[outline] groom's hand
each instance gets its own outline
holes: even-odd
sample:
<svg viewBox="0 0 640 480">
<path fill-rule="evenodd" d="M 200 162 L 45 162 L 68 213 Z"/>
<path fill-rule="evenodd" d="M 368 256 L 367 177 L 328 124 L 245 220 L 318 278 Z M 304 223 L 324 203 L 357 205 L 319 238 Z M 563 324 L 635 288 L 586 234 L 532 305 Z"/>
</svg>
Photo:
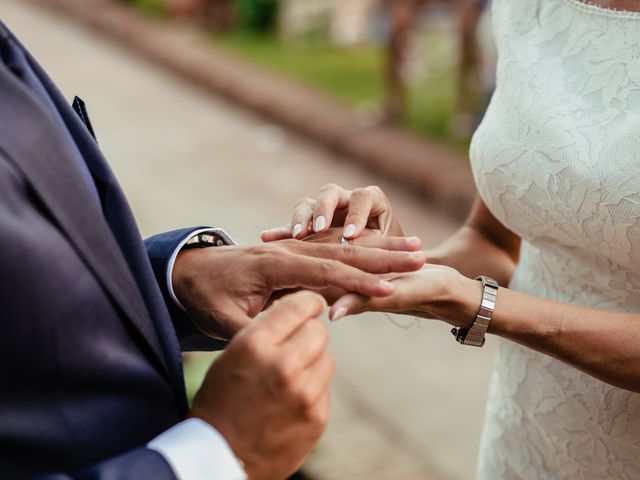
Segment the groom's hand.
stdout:
<svg viewBox="0 0 640 480">
<path fill-rule="evenodd" d="M 220 358 L 214 362 L 194 400 L 190 416 L 200 418 L 214 426 L 225 439 L 238 458 L 243 461 L 250 480 L 275 480 L 284 479 L 299 467 L 325 429 L 329 414 L 329 384 L 334 371 L 334 362 L 326 351 L 328 332 L 317 318 L 327 306 L 321 296 L 311 292 L 298 292 L 275 302 L 265 315 L 236 335 Z"/>
<path fill-rule="evenodd" d="M 423 252 L 404 252 L 362 247 L 300 242 L 293 239 L 250 247 L 232 246 L 185 250 L 179 254 L 173 272 L 173 284 L 176 295 L 197 327 L 208 335 L 221 338 L 231 338 L 268 304 L 273 295 L 301 288 L 320 291 L 330 288 L 357 293 L 371 297 L 383 297 L 393 294 L 395 288 L 388 282 L 380 279 L 376 274 L 415 271 L 424 266 L 425 258 Z"/>
</svg>

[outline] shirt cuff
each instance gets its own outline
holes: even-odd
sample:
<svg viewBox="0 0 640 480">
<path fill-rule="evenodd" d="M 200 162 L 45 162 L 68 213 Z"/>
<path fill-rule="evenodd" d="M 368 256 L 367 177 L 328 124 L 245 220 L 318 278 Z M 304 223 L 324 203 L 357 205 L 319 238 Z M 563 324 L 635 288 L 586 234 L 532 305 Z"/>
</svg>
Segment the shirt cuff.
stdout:
<svg viewBox="0 0 640 480">
<path fill-rule="evenodd" d="M 225 440 L 212 426 L 199 419 L 192 418 L 181 422 L 152 440 L 146 447 L 161 454 L 172 468 L 178 480 L 209 480 L 213 478 L 217 480 L 244 480 L 248 478 L 241 463 L 235 456 Z"/>
<path fill-rule="evenodd" d="M 187 311 L 177 298 L 174 291 L 172 283 L 172 274 L 176 259 L 178 254 L 190 238 L 202 233 L 211 233 L 216 235 L 228 245 L 238 245 L 223 229 L 217 228 L 204 228 L 190 232 L 177 246 L 172 253 L 168 261 L 166 272 L 166 282 L 169 295 L 175 304 L 184 311 Z"/>
</svg>

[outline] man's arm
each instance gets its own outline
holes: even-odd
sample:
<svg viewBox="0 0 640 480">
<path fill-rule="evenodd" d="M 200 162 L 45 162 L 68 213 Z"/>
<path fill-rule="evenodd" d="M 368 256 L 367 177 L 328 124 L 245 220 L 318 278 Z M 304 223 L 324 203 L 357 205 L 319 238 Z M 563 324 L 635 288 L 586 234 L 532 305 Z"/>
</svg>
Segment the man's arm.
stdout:
<svg viewBox="0 0 640 480">
<path fill-rule="evenodd" d="M 97 480 L 117 478 L 123 480 L 132 479 L 177 480 L 176 476 L 166 459 L 158 452 L 146 447 L 142 447 L 127 452 L 119 456 L 106 460 L 83 471 L 74 475 L 62 473 L 57 473 L 41 476 L 36 480 Z"/>
<path fill-rule="evenodd" d="M 77 475 L 55 474 L 40 477 L 41 480 L 202 480 L 212 478 L 219 480 L 258 480 L 288 477 L 300 466 L 326 428 L 329 412 L 329 387 L 335 366 L 333 359 L 326 351 L 329 339 L 328 331 L 319 318 L 327 305 L 319 295 L 309 292 L 299 292 L 280 299 L 260 318 L 254 321 L 235 336 L 225 351 L 211 367 L 194 401 L 188 420 L 177 425 L 150 442 L 147 448 L 139 448 L 91 467 Z"/>
<path fill-rule="evenodd" d="M 225 348 L 226 342 L 214 339 L 202 333 L 193 323 L 184 310 L 178 303 L 171 293 L 171 274 L 177 254 L 186 241 L 199 231 L 214 230 L 209 227 L 194 227 L 175 230 L 153 236 L 144 241 L 157 282 L 161 290 L 178 336 L 182 351 L 211 351 Z"/>
<path fill-rule="evenodd" d="M 129 480 L 151 479 L 156 480 L 206 480 L 213 478 L 220 480 L 246 480 L 246 474 L 242 466 L 225 440 L 215 428 L 201 420 L 193 418 L 181 422 L 152 440 L 147 446 L 135 449 L 92 466 L 76 474 L 66 474 L 58 473 L 41 476 L 37 480 L 106 480 L 110 479 Z"/>
</svg>

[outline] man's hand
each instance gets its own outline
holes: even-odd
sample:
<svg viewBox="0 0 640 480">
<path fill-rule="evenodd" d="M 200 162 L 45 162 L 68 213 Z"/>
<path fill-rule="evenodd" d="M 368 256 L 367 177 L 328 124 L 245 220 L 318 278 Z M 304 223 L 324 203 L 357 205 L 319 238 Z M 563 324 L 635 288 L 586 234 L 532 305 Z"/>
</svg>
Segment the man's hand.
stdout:
<svg viewBox="0 0 640 480">
<path fill-rule="evenodd" d="M 322 297 L 312 292 L 298 292 L 276 301 L 264 316 L 236 335 L 222 355 L 214 362 L 194 400 L 190 416 L 200 418 L 214 426 L 226 440 L 238 458 L 243 461 L 250 480 L 283 480 L 300 466 L 325 429 L 329 412 L 329 384 L 334 371 L 334 361 L 326 351 L 328 332 L 317 318 L 327 306 Z"/>
<path fill-rule="evenodd" d="M 379 278 L 376 274 L 415 271 L 424 266 L 425 258 L 423 252 L 410 252 L 390 251 L 380 249 L 285 240 L 251 247 L 233 246 L 185 250 L 178 255 L 173 272 L 173 285 L 177 296 L 195 325 L 203 332 L 213 337 L 230 338 L 245 325 L 266 306 L 273 296 L 300 288 L 320 291 L 329 288 L 375 297 L 389 296 L 395 291 L 390 283 Z M 419 242 L 414 246 L 420 248 Z"/>
</svg>

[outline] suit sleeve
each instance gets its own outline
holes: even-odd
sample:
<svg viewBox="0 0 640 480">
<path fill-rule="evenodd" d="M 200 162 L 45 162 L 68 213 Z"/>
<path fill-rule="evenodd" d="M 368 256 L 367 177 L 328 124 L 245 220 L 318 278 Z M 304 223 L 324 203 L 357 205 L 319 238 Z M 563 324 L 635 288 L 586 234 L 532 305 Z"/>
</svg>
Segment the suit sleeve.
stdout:
<svg viewBox="0 0 640 480">
<path fill-rule="evenodd" d="M 226 342 L 212 339 L 198 330 L 186 314 L 172 299 L 169 293 L 166 279 L 169 260 L 176 249 L 186 237 L 189 237 L 192 233 L 207 227 L 196 227 L 176 230 L 153 236 L 144 241 L 157 282 L 161 290 L 174 325 L 181 347 L 183 351 L 209 351 L 220 350 L 226 347 Z"/>
<path fill-rule="evenodd" d="M 161 480 L 178 480 L 172 468 L 165 458 L 157 451 L 144 447 L 133 450 L 90 467 L 83 471 L 73 475 L 60 473 L 41 476 L 35 480 L 144 480 L 148 479 Z"/>
<path fill-rule="evenodd" d="M 248 480 L 242 462 L 238 460 L 223 436 L 212 426 L 199 419 L 191 418 L 172 427 L 155 438 L 144 448 L 136 449 L 91 467 L 75 475 L 55 474 L 38 477 L 36 480 L 199 480 Z"/>
</svg>

